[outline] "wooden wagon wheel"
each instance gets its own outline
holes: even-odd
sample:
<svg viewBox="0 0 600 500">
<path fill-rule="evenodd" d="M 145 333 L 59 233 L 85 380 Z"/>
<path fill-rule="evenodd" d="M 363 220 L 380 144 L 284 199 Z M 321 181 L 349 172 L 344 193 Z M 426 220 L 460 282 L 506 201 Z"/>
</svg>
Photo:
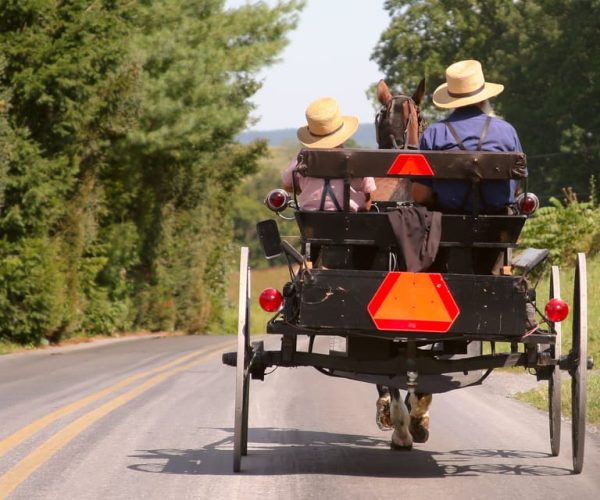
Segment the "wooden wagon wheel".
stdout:
<svg viewBox="0 0 600 500">
<path fill-rule="evenodd" d="M 561 427 L 561 371 L 558 365 L 561 354 L 561 341 L 562 329 L 561 322 L 556 322 L 553 326 L 556 333 L 556 343 L 550 346 L 551 358 L 557 362 L 553 367 L 548 386 L 549 412 L 549 426 L 551 446 L 551 452 L 553 456 L 558 456 L 560 451 Z M 550 293 L 550 299 L 555 298 L 560 299 L 560 279 L 558 266 L 552 266 L 551 270 Z"/>
<path fill-rule="evenodd" d="M 247 455 L 248 427 L 249 392 L 250 382 L 249 368 L 250 358 L 250 336 L 249 313 L 250 291 L 250 274 L 248 262 L 248 248 L 242 246 L 240 260 L 239 297 L 237 351 L 236 374 L 235 412 L 234 421 L 234 459 L 233 470 L 238 473 L 241 469 L 241 457 Z"/>
<path fill-rule="evenodd" d="M 585 254 L 578 252 L 575 276 L 573 306 L 573 334 L 570 372 L 571 376 L 572 406 L 572 452 L 574 473 L 581 473 L 584 460 L 584 450 L 586 423 L 587 381 L 587 279 Z"/>
</svg>

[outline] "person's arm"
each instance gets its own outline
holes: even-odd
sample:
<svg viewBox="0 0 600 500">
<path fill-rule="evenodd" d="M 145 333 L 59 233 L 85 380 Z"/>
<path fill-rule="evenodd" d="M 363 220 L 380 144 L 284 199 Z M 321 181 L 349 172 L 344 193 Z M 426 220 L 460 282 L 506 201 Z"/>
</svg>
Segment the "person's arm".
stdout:
<svg viewBox="0 0 600 500">
<path fill-rule="evenodd" d="M 282 173 L 281 177 L 282 181 L 283 189 L 289 192 L 293 192 L 293 179 L 294 171 L 296 167 L 297 163 L 296 159 L 293 159 Z M 296 193 L 299 194 L 301 190 L 297 183 L 296 186 Z"/>
<path fill-rule="evenodd" d="M 419 204 L 427 206 L 429 208 L 433 208 L 435 200 L 432 189 L 430 186 L 416 182 L 412 182 L 411 189 L 411 195 L 415 202 Z"/>
<path fill-rule="evenodd" d="M 372 200 L 371 193 L 377 189 L 375 181 L 373 177 L 364 177 L 362 181 L 360 190 L 364 193 L 365 199 L 364 208 L 359 208 L 360 211 L 369 211 L 372 204 Z"/>
<path fill-rule="evenodd" d="M 365 193 L 365 211 L 369 211 L 371 207 L 372 200 L 371 199 L 371 194 L 369 193 Z"/>
</svg>

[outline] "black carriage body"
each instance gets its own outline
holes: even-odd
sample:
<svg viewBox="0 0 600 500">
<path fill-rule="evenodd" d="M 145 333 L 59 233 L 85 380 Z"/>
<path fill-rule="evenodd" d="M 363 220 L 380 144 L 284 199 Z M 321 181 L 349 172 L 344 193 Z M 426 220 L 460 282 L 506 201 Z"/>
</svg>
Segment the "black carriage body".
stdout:
<svg viewBox="0 0 600 500">
<path fill-rule="evenodd" d="M 507 340 L 521 337 L 526 331 L 527 286 L 522 277 L 475 274 L 470 257 L 474 249 L 482 248 L 508 252 L 515 246 L 526 219 L 525 215 L 442 214 L 440 247 L 445 253 L 448 264 L 443 278 L 458 309 L 458 315 L 445 333 L 434 333 L 423 330 L 387 330 L 376 325 L 367 307 L 386 277 L 390 256 L 401 252 L 388 216 L 390 211 L 401 211 L 406 207 L 393 203 L 379 203 L 377 211 L 357 213 L 350 211 L 348 205 L 342 212 L 296 211 L 296 219 L 300 230 L 303 250 L 308 260 L 321 249 L 370 254 L 366 263 L 350 259 L 337 269 L 318 269 L 302 271 L 298 274 L 288 295 L 282 319 L 269 324 L 268 332 L 283 333 L 291 326 L 318 334 L 352 334 L 378 337 L 416 339 L 467 338 Z M 482 180 L 526 179 L 527 173 L 525 155 L 521 153 L 457 152 L 390 150 L 334 150 L 304 149 L 298 156 L 297 175 L 325 178 L 343 178 L 348 191 L 350 179 L 363 176 L 386 177 L 412 177 L 416 174 L 446 179 L 460 179 L 477 184 Z M 399 167 L 404 160 L 413 161 L 412 168 Z M 415 161 L 426 167 L 420 171 L 413 166 Z"/>
<path fill-rule="evenodd" d="M 298 328 L 311 330 L 315 333 L 331 335 L 361 334 L 369 336 L 418 340 L 438 340 L 462 338 L 488 340 L 504 340 L 521 337 L 526 330 L 525 326 L 527 297 L 520 278 L 507 276 L 481 276 L 445 274 L 443 278 L 458 308 L 458 314 L 446 332 L 434 332 L 407 330 L 379 330 L 369 312 L 368 305 L 388 274 L 382 271 L 329 270 L 314 270 L 297 281 L 297 318 L 294 322 Z"/>
<path fill-rule="evenodd" d="M 582 470 L 584 449 L 586 372 L 593 364 L 587 357 L 587 292 L 584 254 L 579 254 L 574 289 L 573 351 L 567 356 L 561 356 L 561 329 L 544 318 L 542 328 L 527 315 L 535 303 L 535 293 L 529 286 L 525 274 L 544 259 L 548 252 L 534 249 L 530 257 L 520 258 L 524 275 L 512 275 L 511 249 L 515 248 L 527 216 L 480 213 L 476 192 L 481 180 L 527 180 L 525 155 L 518 153 L 394 151 L 392 150 L 302 150 L 298 157 L 297 175 L 344 179 L 344 210 L 340 212 L 295 212 L 301 234 L 302 254 L 280 239 L 277 231 L 271 240 L 287 255 L 292 279 L 283 289 L 284 307 L 267 323 L 267 333 L 281 334 L 281 350 L 264 350 L 264 342 L 249 343 L 249 329 L 247 248 L 242 248 L 240 291 L 240 314 L 238 324 L 238 353 L 223 354 L 224 363 L 237 366 L 235 468 L 238 472 L 247 439 L 248 379 L 264 379 L 268 367 L 312 366 L 327 375 L 426 393 L 441 393 L 481 383 L 497 367 L 518 366 L 531 368 L 539 380 L 550 380 L 550 430 L 553 456 L 558 454 L 560 437 L 560 370 L 569 370 L 572 376 L 573 428 L 573 461 L 576 474 Z M 444 271 L 408 272 L 397 267 L 401 246 L 387 213 L 403 211 L 405 204 L 381 203 L 369 213 L 352 213 L 348 201 L 352 177 L 412 177 L 420 175 L 471 182 L 473 191 L 473 210 L 468 214 L 442 214 L 439 249 L 443 254 Z M 500 276 L 482 271 L 473 264 L 477 257 L 487 251 L 502 253 L 505 265 Z M 341 337 L 347 342 L 344 350 L 330 349 L 327 354 L 313 349 L 313 342 L 318 335 Z M 310 265 L 314 255 L 327 248 L 341 266 Z M 553 265 L 550 292 L 552 298 L 560 297 L 559 268 Z M 309 336 L 308 350 L 298 349 L 297 336 Z M 510 342 L 509 353 L 496 352 L 496 342 Z M 412 308 L 419 313 L 400 320 L 395 317 L 397 310 L 404 314 Z M 446 320 L 427 318 L 440 313 L 443 304 Z M 482 341 L 490 341 L 490 353 L 482 353 Z M 426 289 L 431 285 L 440 290 L 437 297 Z M 291 262 L 299 264 L 299 270 L 293 271 Z"/>
</svg>

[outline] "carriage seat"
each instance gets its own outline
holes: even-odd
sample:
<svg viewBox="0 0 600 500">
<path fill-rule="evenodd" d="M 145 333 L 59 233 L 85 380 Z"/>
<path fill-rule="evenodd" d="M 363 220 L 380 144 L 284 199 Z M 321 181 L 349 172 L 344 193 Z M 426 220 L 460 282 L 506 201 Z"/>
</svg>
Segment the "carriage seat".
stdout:
<svg viewBox="0 0 600 500">
<path fill-rule="evenodd" d="M 325 178 L 343 178 L 349 190 L 349 180 L 355 177 L 414 177 L 418 175 L 436 176 L 440 178 L 468 180 L 476 184 L 483 179 L 511 179 L 526 180 L 525 156 L 521 153 L 500 153 L 453 151 L 371 150 L 328 150 L 309 149 L 301 151 L 298 157 L 298 172 L 303 175 Z M 297 211 L 295 216 L 301 233 L 302 243 L 309 259 L 315 260 L 315 249 L 327 248 L 329 252 L 338 253 L 346 259 L 348 266 L 360 269 L 388 269 L 390 254 L 398 253 L 398 245 L 386 211 L 404 211 L 406 203 L 378 203 L 375 211 L 353 213 L 346 204 L 342 212 Z M 469 214 L 442 214 L 442 229 L 440 245 L 446 260 L 456 262 L 448 272 L 469 272 L 469 265 L 462 263 L 463 257 L 482 249 L 497 249 L 508 254 L 507 250 L 516 246 L 518 238 L 527 217 L 523 215 L 485 215 L 478 212 L 477 200 L 474 200 L 473 212 Z M 352 254 L 358 255 L 358 259 L 353 259 Z"/>
</svg>

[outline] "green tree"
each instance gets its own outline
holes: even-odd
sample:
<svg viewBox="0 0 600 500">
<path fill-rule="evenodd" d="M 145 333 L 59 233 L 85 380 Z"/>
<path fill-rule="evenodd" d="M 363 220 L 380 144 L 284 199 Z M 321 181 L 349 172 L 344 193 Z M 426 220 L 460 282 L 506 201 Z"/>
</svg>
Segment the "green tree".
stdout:
<svg viewBox="0 0 600 500">
<path fill-rule="evenodd" d="M 260 86 L 256 73 L 273 61 L 286 42 L 285 34 L 295 26 L 301 1 L 285 1 L 270 9 L 264 1 L 227 11 L 222 0 L 102 0 L 98 1 L 0 0 L 0 256 L 0 336 L 14 340 L 37 343 L 44 337 L 56 340 L 74 331 L 109 332 L 131 327 L 172 328 L 200 331 L 219 318 L 232 232 L 230 197 L 243 177 L 254 171 L 266 146 L 261 142 L 241 147 L 233 139 L 247 124 L 252 107 L 249 99 Z"/>
<path fill-rule="evenodd" d="M 112 163 L 116 169 L 116 176 L 109 172 L 105 179 L 110 188 L 107 193 L 111 202 L 113 223 L 129 218 L 136 224 L 140 237 L 140 263 L 132 270 L 139 290 L 137 324 L 152 329 L 177 328 L 198 332 L 219 316 L 224 294 L 224 278 L 232 237 L 231 198 L 242 178 L 256 170 L 257 160 L 267 152 L 262 141 L 244 147 L 234 142 L 234 137 L 246 127 L 252 107 L 249 99 L 260 87 L 256 72 L 273 61 L 286 42 L 285 34 L 295 26 L 301 2 L 289 1 L 270 9 L 263 1 L 233 10 L 223 10 L 223 0 L 190 1 L 158 0 L 146 4 L 141 13 L 140 31 L 132 42 L 132 53 L 136 55 L 141 72 L 141 106 L 138 126 L 130 130 L 114 151 Z"/>
<path fill-rule="evenodd" d="M 562 186 L 573 186 L 582 196 L 586 194 L 590 175 L 597 173 L 600 159 L 600 119 L 590 103 L 597 102 L 600 95 L 600 54 L 593 45 L 600 35 L 600 3 L 596 0 L 532 0 L 526 1 L 498 0 L 388 0 L 384 4 L 392 18 L 372 55 L 392 84 L 409 83 L 411 88 L 424 75 L 432 90 L 444 80 L 445 67 L 458 60 L 472 58 L 483 61 L 487 79 L 505 84 L 506 91 L 494 100 L 497 111 L 515 125 L 529 159 L 532 187 L 546 198 L 552 195 L 559 196 Z"/>
<path fill-rule="evenodd" d="M 256 224 L 261 220 L 274 218 L 277 222 L 281 236 L 289 239 L 294 244 L 299 234 L 292 210 L 284 211 L 284 217 L 292 217 L 292 220 L 286 220 L 279 217 L 269 210 L 263 202 L 267 194 L 272 190 L 281 187 L 281 173 L 291 159 L 296 157 L 301 146 L 296 140 L 285 143 L 282 147 L 270 147 L 268 156 L 261 159 L 258 171 L 244 180 L 234 198 L 234 245 L 239 246 L 248 246 L 250 250 L 250 263 L 253 268 L 260 268 L 285 264 L 283 257 L 270 260 L 266 260 L 256 233 Z"/>
<path fill-rule="evenodd" d="M 0 52 L 3 56 L 0 72 L 0 88 L 6 96 L 6 113 L 3 127 L 0 163 L 7 165 L 3 209 L 0 221 L 0 235 L 4 242 L 3 255 L 12 257 L 22 264 L 8 268 L 4 274 L 5 311 L 22 310 L 21 319 L 47 315 L 60 318 L 55 322 L 24 326 L 18 339 L 36 342 L 45 336 L 55 340 L 81 326 L 85 309 L 91 298 L 82 283 L 82 275 L 94 257 L 99 215 L 102 207 L 102 190 L 97 177 L 104 164 L 111 139 L 124 125 L 129 112 L 122 105 L 123 95 L 127 94 L 130 69 L 123 63 L 127 50 L 120 41 L 127 35 L 130 18 L 136 11 L 125 1 L 98 2 L 72 1 L 58 4 L 50 0 L 18 1 L 0 1 Z M 63 297 L 51 307 L 62 309 L 48 314 L 49 305 L 30 296 L 44 289 L 46 280 L 54 282 L 54 292 Z M 20 269 L 42 280 L 23 293 Z M 46 257 L 24 260 L 33 248 L 44 248 Z M 8 321 L 0 326 L 2 335 L 11 338 L 15 333 Z M 35 273 L 35 265 L 53 269 L 53 273 Z"/>
</svg>

